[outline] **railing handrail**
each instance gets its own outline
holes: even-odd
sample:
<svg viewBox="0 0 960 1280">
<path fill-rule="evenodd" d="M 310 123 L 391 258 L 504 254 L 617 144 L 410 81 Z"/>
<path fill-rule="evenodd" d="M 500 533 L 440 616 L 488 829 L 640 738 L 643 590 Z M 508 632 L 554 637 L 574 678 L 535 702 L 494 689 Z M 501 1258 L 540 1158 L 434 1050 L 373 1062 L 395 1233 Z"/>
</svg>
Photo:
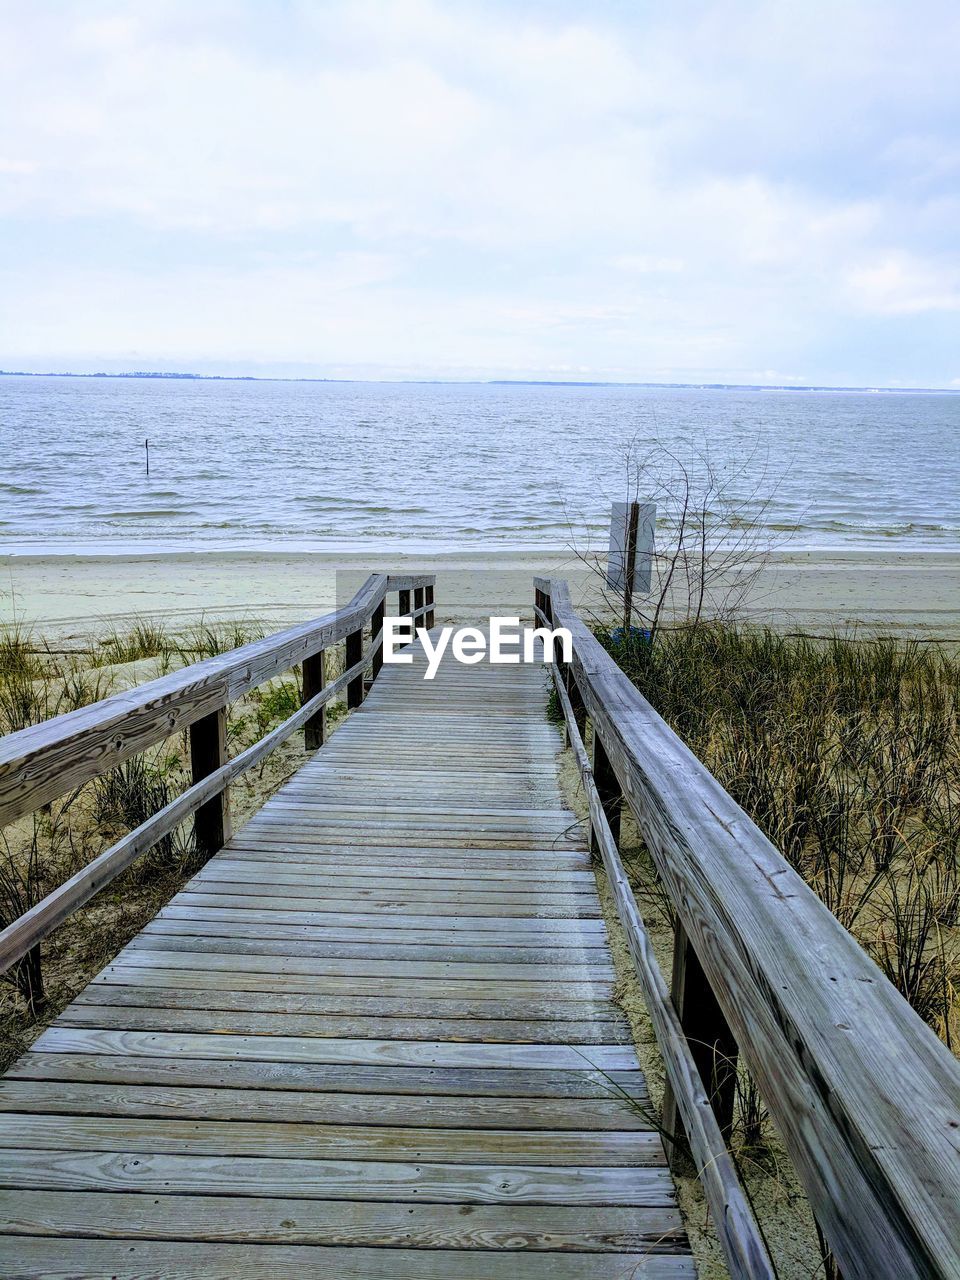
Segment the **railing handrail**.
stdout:
<svg viewBox="0 0 960 1280">
<path fill-rule="evenodd" d="M 59 925 L 184 820 L 194 814 L 203 853 L 220 847 L 229 832 L 229 810 L 225 800 L 226 787 L 303 726 L 309 731 L 330 699 L 346 688 L 351 707 L 363 699 L 363 672 L 372 665 L 374 677 L 382 661 L 384 598 L 389 591 L 399 591 L 400 612 L 414 623 L 421 615 L 432 626 L 434 575 L 398 576 L 372 574 L 344 609 L 184 668 L 174 674 L 0 739 L 0 802 L 12 770 L 32 767 L 40 776 L 6 797 L 7 821 L 41 804 L 92 778 L 181 729 L 204 730 L 191 745 L 204 759 L 193 758 L 193 784 L 0 931 L 0 973 L 5 972 L 40 944 Z M 296 712 L 238 756 L 227 760 L 224 735 L 226 702 L 297 663 L 306 663 L 302 705 Z M 333 683 L 325 684 L 322 665 L 324 649 L 344 638 L 347 642 L 347 668 Z M 66 757 L 56 780 L 49 777 L 50 757 L 79 746 L 90 753 L 79 768 Z M 128 716 L 138 713 L 148 716 L 134 736 L 120 734 Z M 372 633 L 370 646 L 362 652 L 362 626 L 369 621 Z M 315 747 L 324 735 L 313 729 Z M 320 662 L 320 670 L 310 671 L 309 663 Z"/>
<path fill-rule="evenodd" d="M 680 1104 L 690 1149 L 733 1280 L 776 1280 L 776 1273 L 760 1228 L 712 1108 L 708 1085 L 699 1077 L 698 1066 L 653 951 L 653 947 L 629 883 L 564 682 L 556 664 L 551 670 L 565 719 L 569 743 L 584 787 L 593 844 L 597 845 L 635 969 L 663 1057 L 666 1073 Z"/>
<path fill-rule="evenodd" d="M 633 685 L 574 610 L 564 580 L 535 579 L 551 624 L 568 628 L 573 640 L 572 681 L 622 794 L 632 810 L 683 928 L 792 1159 L 845 1280 L 960 1277 L 960 1064 L 789 864 Z"/>
<path fill-rule="evenodd" d="M 368 621 L 389 591 L 408 591 L 434 584 L 434 576 L 371 574 L 347 605 L 325 615 L 182 668 L 174 672 L 0 738 L 0 828 L 123 763 L 132 756 L 181 731 L 255 687 L 343 639 Z"/>
</svg>

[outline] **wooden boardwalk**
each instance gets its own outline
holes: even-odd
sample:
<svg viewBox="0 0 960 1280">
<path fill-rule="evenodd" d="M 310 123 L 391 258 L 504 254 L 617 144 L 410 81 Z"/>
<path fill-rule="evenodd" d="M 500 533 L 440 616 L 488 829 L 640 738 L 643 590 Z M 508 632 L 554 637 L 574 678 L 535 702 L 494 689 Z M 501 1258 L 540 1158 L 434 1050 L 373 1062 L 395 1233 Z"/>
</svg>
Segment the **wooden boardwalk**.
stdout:
<svg viewBox="0 0 960 1280">
<path fill-rule="evenodd" d="M 0 1276 L 15 1277 L 331 1277 L 393 1280 L 678 1278 L 694 1276 L 659 1135 L 646 1119 L 646 1091 L 624 1019 L 612 1001 L 614 975 L 583 833 L 561 801 L 554 771 L 560 733 L 545 719 L 545 677 L 538 667 L 444 664 L 435 682 L 425 682 L 418 665 L 384 667 L 364 705 L 78 998 L 0 1082 Z"/>
</svg>

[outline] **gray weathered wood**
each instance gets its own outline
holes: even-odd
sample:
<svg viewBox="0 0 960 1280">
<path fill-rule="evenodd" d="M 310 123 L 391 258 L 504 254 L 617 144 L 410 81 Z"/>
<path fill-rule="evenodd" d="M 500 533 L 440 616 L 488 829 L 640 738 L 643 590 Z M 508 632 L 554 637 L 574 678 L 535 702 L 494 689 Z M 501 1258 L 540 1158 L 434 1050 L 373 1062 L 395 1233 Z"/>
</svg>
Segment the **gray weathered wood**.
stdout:
<svg viewBox="0 0 960 1280">
<path fill-rule="evenodd" d="M 7 969 L 134 861 L 210 799 L 218 796 L 231 781 L 251 768 L 300 727 L 324 702 L 334 696 L 352 678 L 354 671 L 362 671 L 362 662 L 324 689 L 281 725 L 245 751 L 203 778 L 110 848 L 96 858 L 16 920 L 0 932 L 0 973 Z"/>
<path fill-rule="evenodd" d="M 98 1239 L 122 1239 L 134 1217 L 138 1223 L 137 1239 L 170 1240 L 199 1235 L 221 1242 L 366 1246 L 383 1248 L 434 1249 L 671 1253 L 683 1244 L 679 1211 L 666 1205 L 577 1210 L 570 1207 L 487 1205 L 442 1206 L 340 1201 L 181 1196 L 139 1197 L 123 1192 L 11 1191 L 5 1194 L 5 1207 L 11 1218 L 6 1228 L 30 1235 L 70 1236 L 79 1234 Z"/>
<path fill-rule="evenodd" d="M 303 1280 L 303 1276 L 330 1275 L 339 1280 L 640 1280 L 695 1280 L 692 1259 L 686 1254 L 652 1256 L 642 1253 L 577 1254 L 479 1250 L 350 1248 L 246 1244 L 199 1244 L 181 1241 L 71 1240 L 71 1258 L 65 1255 L 62 1239 L 8 1236 L 0 1240 L 0 1269 L 6 1280 L 104 1280 L 144 1280 L 145 1274 L 173 1280 Z"/>
<path fill-rule="evenodd" d="M 671 987 L 671 999 L 723 1136 L 729 1141 L 733 1126 L 736 1091 L 738 1046 L 682 925 L 676 925 Z M 663 1099 L 662 1120 L 665 1134 L 677 1137 L 679 1142 L 672 1144 L 671 1156 L 682 1161 L 684 1144 L 682 1119 L 672 1087 L 668 1086 Z"/>
<path fill-rule="evenodd" d="M 199 784 L 227 764 L 227 708 L 221 708 L 191 724 L 189 732 L 191 769 L 193 785 Z M 219 850 L 230 836 L 229 789 L 225 787 L 215 795 L 198 806 L 194 814 L 194 831 L 197 850 L 203 856 L 208 857 Z"/>
<path fill-rule="evenodd" d="M 305 659 L 302 665 L 302 684 L 301 705 L 310 701 L 322 691 L 325 685 L 325 650 L 321 651 Z M 324 744 L 326 733 L 325 706 L 321 706 L 319 711 L 307 721 L 304 727 L 305 747 L 308 751 L 318 750 Z"/>
<path fill-rule="evenodd" d="M 346 607 L 325 616 L 211 658 L 73 712 L 67 713 L 0 739 L 0 827 L 109 770 L 161 740 L 187 729 L 192 723 L 236 700 L 244 693 L 341 640 L 365 622 L 388 591 L 398 590 L 398 584 L 422 585 L 433 579 L 371 575 Z"/>
<path fill-rule="evenodd" d="M 548 1275 L 692 1277 L 692 1266 L 663 1149 L 625 1018 L 613 1000 L 614 975 L 583 832 L 559 799 L 554 763 L 560 735 L 546 721 L 541 671 L 444 664 L 435 682 L 423 682 L 424 652 L 417 642 L 414 667 L 384 667 L 365 700 L 284 789 L 235 836 L 50 1026 L 0 1083 L 0 1270 L 4 1274 L 227 1276 L 305 1274 L 473 1277 Z M 241 758 L 208 777 L 187 803 L 209 798 L 202 788 L 226 781 Z M 283 730 L 304 726 L 319 705 L 309 699 Z M 340 678 L 349 683 L 369 665 L 372 649 Z"/>
<path fill-rule="evenodd" d="M 572 630 L 577 685 L 681 921 L 743 1055 L 780 1130 L 846 1280 L 960 1276 L 960 1065 L 815 895 L 626 678 L 572 609 L 564 583 L 538 581 L 537 587 L 552 594 L 554 622 Z"/>
<path fill-rule="evenodd" d="M 775 1280 L 776 1272 L 713 1109 L 695 1053 L 684 1032 L 679 1015 L 673 1005 L 638 908 L 586 754 L 563 678 L 555 672 L 555 683 L 567 723 L 569 739 L 587 796 L 591 819 L 591 837 L 600 853 L 631 955 L 664 1060 L 670 1104 L 683 1115 L 696 1172 L 702 1183 L 731 1276 L 738 1280 Z M 672 1113 L 664 1122 L 665 1135 L 677 1135 L 678 1117 Z M 676 1144 L 671 1144 L 670 1155 L 675 1154 Z"/>
</svg>

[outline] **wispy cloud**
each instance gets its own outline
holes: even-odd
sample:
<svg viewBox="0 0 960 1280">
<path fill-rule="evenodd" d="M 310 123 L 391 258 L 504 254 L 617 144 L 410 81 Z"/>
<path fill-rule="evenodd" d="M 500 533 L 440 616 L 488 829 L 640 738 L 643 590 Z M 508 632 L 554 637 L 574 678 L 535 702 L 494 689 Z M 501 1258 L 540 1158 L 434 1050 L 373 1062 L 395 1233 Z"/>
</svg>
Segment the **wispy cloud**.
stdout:
<svg viewBox="0 0 960 1280">
<path fill-rule="evenodd" d="M 7 304 L 0 319 L 0 361 L 6 365 L 99 365 L 136 350 L 155 363 L 266 368 L 297 361 L 313 369 L 540 374 L 571 367 L 595 376 L 735 378 L 745 370 L 780 371 L 773 380 L 949 384 L 956 376 L 959 95 L 953 57 L 960 35 L 960 11 L 948 0 L 930 0 L 920 21 L 898 0 L 810 0 L 802 6 L 731 0 L 649 7 L 359 0 L 275 4 L 214 0 L 146 6 L 101 1 L 32 7 L 0 2 L 0 282 Z"/>
</svg>

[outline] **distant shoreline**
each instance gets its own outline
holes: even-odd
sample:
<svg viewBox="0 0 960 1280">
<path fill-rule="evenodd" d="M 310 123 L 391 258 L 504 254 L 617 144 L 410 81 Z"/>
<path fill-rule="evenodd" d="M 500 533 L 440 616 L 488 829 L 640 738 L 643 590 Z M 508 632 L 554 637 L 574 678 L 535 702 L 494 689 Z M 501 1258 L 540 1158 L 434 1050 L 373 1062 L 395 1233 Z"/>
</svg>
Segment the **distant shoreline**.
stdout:
<svg viewBox="0 0 960 1280">
<path fill-rule="evenodd" d="M 0 378 L 54 378 L 188 381 L 223 381 L 379 385 L 524 386 L 578 388 L 600 387 L 675 390 L 891 394 L 960 395 L 960 387 L 899 387 L 807 385 L 795 384 L 750 384 L 730 383 L 528 379 L 386 378 L 382 379 L 311 377 L 291 377 L 263 375 L 222 375 L 187 372 L 139 371 L 111 372 L 32 371 L 0 370 Z"/>
<path fill-rule="evenodd" d="M 531 563 L 569 559 L 578 563 L 580 555 L 604 559 L 608 548 L 600 540 L 575 552 L 569 544 L 456 543 L 451 541 L 381 540 L 319 543 L 209 544 L 176 545 L 172 543 L 120 541 L 90 539 L 60 546 L 53 543 L 0 543 L 0 570 L 9 565 L 64 563 L 157 561 L 189 563 L 205 559 L 221 561 L 306 560 L 332 565 L 414 563 L 418 565 L 438 560 L 467 563 L 475 567 L 486 561 L 496 564 L 508 559 Z M 938 559 L 953 565 L 960 562 L 960 545 L 953 543 L 936 546 L 898 546 L 891 542 L 872 546 L 790 544 L 758 554 L 758 559 L 777 564 L 883 565 L 912 562 L 928 567 Z"/>
</svg>

